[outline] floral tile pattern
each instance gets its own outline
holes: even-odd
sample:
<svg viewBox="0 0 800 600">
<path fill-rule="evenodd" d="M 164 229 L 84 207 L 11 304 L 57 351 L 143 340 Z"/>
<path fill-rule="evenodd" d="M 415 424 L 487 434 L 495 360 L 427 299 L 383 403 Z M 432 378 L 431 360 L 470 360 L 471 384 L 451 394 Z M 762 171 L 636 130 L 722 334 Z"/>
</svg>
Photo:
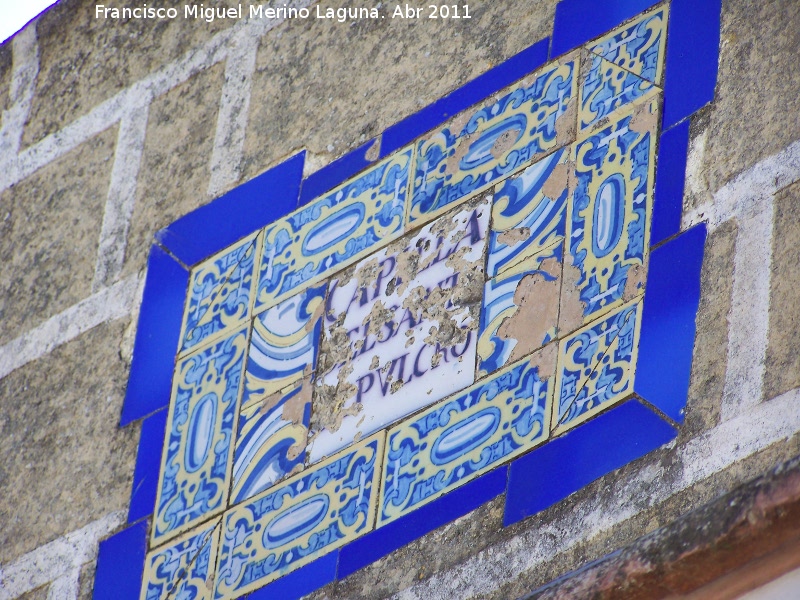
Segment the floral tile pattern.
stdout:
<svg viewBox="0 0 800 600">
<path fill-rule="evenodd" d="M 547 439 L 553 388 L 551 381 L 556 359 L 556 346 L 552 344 L 528 358 L 455 396 L 432 407 L 400 425 L 389 429 L 381 491 L 379 523 L 387 523 L 465 483 L 504 461 L 525 451 Z"/>
<path fill-rule="evenodd" d="M 266 228 L 260 265 L 255 311 L 258 312 L 297 292 L 304 286 L 316 283 L 335 269 L 346 267 L 362 256 L 402 234 L 412 150 L 408 148 L 377 164 L 356 178 Z"/>
<path fill-rule="evenodd" d="M 263 585 L 342 545 L 374 527 L 378 484 L 385 434 L 382 432 L 349 448 L 347 452 L 328 459 L 228 512 L 224 517 L 215 598 L 234 598 Z"/>
<path fill-rule="evenodd" d="M 428 220 L 456 202 L 476 193 L 555 149 L 570 143 L 574 138 L 578 59 L 574 54 L 524 80 L 493 103 L 472 111 L 467 111 L 450 121 L 445 127 L 417 143 L 416 150 L 417 157 L 410 208 L 409 223 Z"/>
<path fill-rule="evenodd" d="M 549 251 L 563 241 L 566 225 L 566 210 L 570 182 L 569 148 L 564 148 L 535 163 L 516 176 L 510 178 L 496 188 L 492 211 L 492 220 L 488 252 L 487 271 L 488 277 L 494 277 L 523 261 L 540 253 Z"/>
<path fill-rule="evenodd" d="M 160 484 L 156 504 L 156 512 L 152 529 L 152 541 L 157 545 L 200 522 L 222 511 L 226 505 L 232 454 L 233 423 L 237 411 L 247 338 L 247 329 L 242 329 L 231 336 L 183 358 L 176 367 L 172 399 L 167 426 L 167 442 L 162 460 Z"/>
<path fill-rule="evenodd" d="M 253 279 L 253 272 L 258 245 L 256 237 L 254 233 L 232 247 L 205 261 L 196 267 L 192 272 L 190 293 L 187 300 L 181 337 L 181 352 L 186 351 L 223 334 L 244 321 L 249 315 L 252 297 L 251 291 Z"/>
</svg>

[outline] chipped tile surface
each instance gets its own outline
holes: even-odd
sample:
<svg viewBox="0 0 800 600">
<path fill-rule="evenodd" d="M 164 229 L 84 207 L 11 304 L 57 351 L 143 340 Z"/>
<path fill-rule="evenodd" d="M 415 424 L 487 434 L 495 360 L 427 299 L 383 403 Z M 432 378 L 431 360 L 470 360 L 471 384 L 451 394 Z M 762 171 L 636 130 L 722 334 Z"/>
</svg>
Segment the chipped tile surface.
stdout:
<svg viewBox="0 0 800 600">
<path fill-rule="evenodd" d="M 528 358 L 494 375 L 490 378 L 434 406 L 396 427 L 389 429 L 380 502 L 379 524 L 387 523 L 427 503 L 498 465 L 546 440 L 549 433 L 549 416 L 553 391 L 552 376 L 555 368 L 556 348 L 551 344 Z"/>
<path fill-rule="evenodd" d="M 337 548 L 374 527 L 378 484 L 385 434 L 381 432 L 316 465 L 299 475 L 231 510 L 224 517 L 215 593 L 215 598 L 236 598 L 310 562 L 314 559 Z"/>
<path fill-rule="evenodd" d="M 161 476 L 152 531 L 153 544 L 159 544 L 224 509 L 229 485 L 229 474 L 232 451 L 233 423 L 237 409 L 246 346 L 247 330 L 243 329 L 226 338 L 182 359 L 177 365 L 167 428 L 167 439 L 161 467 Z"/>
<path fill-rule="evenodd" d="M 181 336 L 181 352 L 185 352 L 203 343 L 218 337 L 244 321 L 249 315 L 252 298 L 251 292 L 257 245 L 256 235 L 254 233 L 230 248 L 223 251 L 199 265 L 192 271 L 189 294 L 186 305 Z"/>
<path fill-rule="evenodd" d="M 317 460 L 408 414 L 472 383 L 473 379 L 486 235 L 490 212 L 489 198 L 485 197 L 436 220 L 402 243 L 372 256 L 344 275 L 331 281 L 328 295 L 322 356 L 314 401 L 313 415 L 315 434 L 310 446 L 310 459 Z"/>
<path fill-rule="evenodd" d="M 165 547 L 158 549 L 147 556 L 140 600 L 166 600 L 170 598 L 179 598 L 183 600 L 211 600 L 212 596 L 209 584 L 213 577 L 213 568 L 216 557 L 220 532 L 220 519 L 218 518 L 208 524 L 171 542 Z"/>
<path fill-rule="evenodd" d="M 402 234 L 412 150 L 406 149 L 384 160 L 357 177 L 266 228 L 263 243 L 263 252 L 258 270 L 259 276 L 255 308 L 258 312 L 297 292 L 304 286 L 319 282 L 324 276 L 351 264 L 366 254 Z"/>
<path fill-rule="evenodd" d="M 505 92 L 493 103 L 461 114 L 440 130 L 416 144 L 416 162 L 411 203 L 409 207 L 409 223 L 428 220 L 456 202 L 482 190 L 553 150 L 570 143 L 574 138 L 574 123 L 576 107 L 577 55 L 573 55 L 525 79 L 516 86 Z"/>
</svg>

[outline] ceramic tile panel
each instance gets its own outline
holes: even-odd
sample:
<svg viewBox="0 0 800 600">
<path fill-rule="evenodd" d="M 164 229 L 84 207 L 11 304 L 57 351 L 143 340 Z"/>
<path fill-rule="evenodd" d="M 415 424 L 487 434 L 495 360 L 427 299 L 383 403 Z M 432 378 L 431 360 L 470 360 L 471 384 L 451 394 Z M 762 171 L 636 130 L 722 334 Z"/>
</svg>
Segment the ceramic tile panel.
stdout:
<svg viewBox="0 0 800 600">
<path fill-rule="evenodd" d="M 285 388 L 247 407 L 241 409 L 238 422 L 232 479 L 231 503 L 236 504 L 270 487 L 278 481 L 303 469 L 311 410 L 312 383 L 310 374 L 307 378 L 297 380 Z"/>
<path fill-rule="evenodd" d="M 569 148 L 563 148 L 532 165 L 516 176 L 496 187 L 492 209 L 492 219 L 488 245 L 487 276 L 493 277 L 527 259 L 548 251 L 563 241 L 566 221 L 566 208 L 571 177 L 571 167 L 569 161 Z"/>
<path fill-rule="evenodd" d="M 501 275 L 488 281 L 484 287 L 483 302 L 477 350 L 478 354 L 477 378 L 481 378 L 529 354 L 555 338 L 557 329 L 563 257 L 563 248 L 560 244 L 552 247 L 548 252 L 541 253 L 518 264 Z"/>
<path fill-rule="evenodd" d="M 556 362 L 556 344 L 551 344 L 526 359 L 494 375 L 488 379 L 432 407 L 399 425 L 389 429 L 383 471 L 379 518 L 379 525 L 392 521 L 422 506 L 498 465 L 546 440 L 549 434 L 549 422 L 553 392 L 552 378 Z"/>
<path fill-rule="evenodd" d="M 649 81 L 621 68 L 599 56 L 588 54 L 583 58 L 588 61 L 587 72 L 580 85 L 580 105 L 578 115 L 578 138 L 603 126 L 606 118 L 623 107 L 631 104 L 644 97 L 649 97 L 658 93 L 658 89 Z"/>
<path fill-rule="evenodd" d="M 254 320 L 250 339 L 242 400 L 242 407 L 246 407 L 255 402 L 261 401 L 314 372 L 316 364 L 327 283 L 306 289 L 259 314 Z"/>
<path fill-rule="evenodd" d="M 579 55 L 573 54 L 524 79 L 514 87 L 505 92 L 493 103 L 461 113 L 441 129 L 416 144 L 416 161 L 411 202 L 409 208 L 409 223 L 423 222 L 432 218 L 457 202 L 465 199 L 549 153 L 573 141 L 577 108 L 576 87 Z"/>
<path fill-rule="evenodd" d="M 215 592 L 215 599 L 236 598 L 300 567 L 371 530 L 375 522 L 378 486 L 385 436 L 385 432 L 380 432 L 231 510 L 224 516 Z"/>
<path fill-rule="evenodd" d="M 233 427 L 238 405 L 247 339 L 247 329 L 241 329 L 230 336 L 181 359 L 176 366 L 164 452 L 161 463 L 160 482 L 152 531 L 152 544 L 158 545 L 223 510 L 227 501 L 232 457 Z"/>
<path fill-rule="evenodd" d="M 490 212 L 490 196 L 471 201 L 422 228 L 416 234 L 368 258 L 330 283 L 312 418 L 313 438 L 310 444 L 310 460 L 315 461 L 400 418 L 473 383 L 481 291 L 484 283 L 485 246 Z"/>
<path fill-rule="evenodd" d="M 556 382 L 555 408 L 553 412 L 552 431 L 557 433 L 575 426 L 615 403 L 632 394 L 642 316 L 641 299 L 636 299 L 603 318 L 577 331 L 561 341 L 559 349 L 558 371 Z"/>
<path fill-rule="evenodd" d="M 591 52 L 640 77 L 657 85 L 661 82 L 664 64 L 668 7 L 663 5 L 656 10 L 646 13 L 627 24 L 612 31 L 589 46 Z"/>
<path fill-rule="evenodd" d="M 412 150 L 408 148 L 382 161 L 360 175 L 267 227 L 263 240 L 263 251 L 258 270 L 259 276 L 255 308 L 257 313 L 296 293 L 303 287 L 317 283 L 334 271 L 345 267 L 402 234 Z"/>
<path fill-rule="evenodd" d="M 181 352 L 183 353 L 203 343 L 207 343 L 242 323 L 249 317 L 252 300 L 253 271 L 258 249 L 257 234 L 252 234 L 236 244 L 205 261 L 192 270 L 189 292 L 185 310 L 181 338 Z"/>
<path fill-rule="evenodd" d="M 559 323 L 562 334 L 593 320 L 643 292 L 647 266 L 654 179 L 655 134 L 658 118 L 658 99 L 651 99 L 630 108 L 630 113 L 619 118 L 597 133 L 576 144 L 574 152 L 577 184 L 567 210 L 567 246 L 562 287 L 562 304 Z"/>
<path fill-rule="evenodd" d="M 176 539 L 166 546 L 147 555 L 140 600 L 166 600 L 170 598 L 179 598 L 183 600 L 212 600 L 212 583 L 220 533 L 220 518 L 216 518 L 202 527 Z"/>
</svg>

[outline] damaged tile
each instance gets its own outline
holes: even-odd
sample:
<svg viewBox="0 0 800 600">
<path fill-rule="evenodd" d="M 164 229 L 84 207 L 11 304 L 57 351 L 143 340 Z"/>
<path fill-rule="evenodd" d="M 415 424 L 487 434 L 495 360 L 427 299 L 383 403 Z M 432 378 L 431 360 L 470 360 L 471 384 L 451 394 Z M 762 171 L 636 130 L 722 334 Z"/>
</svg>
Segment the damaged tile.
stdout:
<svg viewBox="0 0 800 600">
<path fill-rule="evenodd" d="M 567 333 L 642 293 L 646 277 L 653 192 L 654 172 L 655 131 L 658 119 L 657 98 L 634 106 L 631 114 L 620 118 L 601 131 L 576 145 L 576 187 L 568 207 L 567 218 L 568 252 L 565 258 L 562 287 L 562 302 L 559 326 L 562 333 Z"/>
<path fill-rule="evenodd" d="M 668 6 L 662 6 L 656 10 L 644 14 L 633 21 L 611 32 L 589 46 L 591 52 L 640 77 L 660 86 L 664 63 Z"/>
<path fill-rule="evenodd" d="M 232 456 L 233 423 L 237 410 L 247 339 L 247 329 L 242 329 L 232 335 L 180 360 L 177 364 L 167 427 L 165 449 L 161 464 L 160 482 L 152 530 L 153 545 L 157 545 L 223 510 L 227 502 Z"/>
<path fill-rule="evenodd" d="M 242 323 L 249 317 L 252 297 L 253 272 L 258 246 L 257 234 L 254 233 L 231 247 L 210 258 L 194 268 L 191 275 L 189 295 L 186 305 L 183 321 L 180 352 L 185 352 L 204 342 L 209 342 Z"/>
<path fill-rule="evenodd" d="M 389 430 L 383 469 L 383 484 L 380 501 L 379 526 L 402 516 L 467 482 L 497 465 L 534 447 L 548 438 L 550 413 L 554 386 L 550 382 L 556 366 L 556 345 L 552 343 L 526 359 Z"/>
<path fill-rule="evenodd" d="M 150 553 L 147 557 L 140 600 L 166 600 L 171 597 L 189 600 L 212 600 L 213 572 L 217 554 L 220 531 L 220 517 L 213 521 L 175 540 L 168 545 Z"/>
<path fill-rule="evenodd" d="M 278 481 L 303 469 L 311 409 L 312 382 L 310 376 L 296 381 L 285 389 L 274 393 L 263 400 L 241 410 L 238 423 L 232 480 L 231 504 L 236 504 L 268 488 Z"/>
<path fill-rule="evenodd" d="M 520 359 L 555 338 L 558 319 L 563 252 L 562 245 L 556 245 L 548 252 L 542 253 L 521 263 L 485 284 L 477 350 L 478 354 L 478 379 Z"/>
<path fill-rule="evenodd" d="M 559 352 L 555 407 L 553 414 L 552 431 L 557 433 L 575 426 L 622 399 L 632 395 L 641 324 L 641 299 L 636 299 L 600 320 L 577 331 L 563 340 L 560 345 Z"/>
<path fill-rule="evenodd" d="M 428 220 L 459 201 L 483 190 L 490 185 L 522 168 L 553 150 L 568 144 L 574 139 L 577 107 L 576 90 L 578 55 L 573 54 L 526 78 L 509 91 L 498 93 L 499 99 L 476 110 L 466 111 L 450 121 L 445 127 L 417 143 L 417 150 L 412 199 L 409 208 L 409 223 Z"/>
<path fill-rule="evenodd" d="M 590 63 L 586 64 L 587 71 L 581 82 L 580 89 L 580 106 L 578 116 L 578 137 L 605 125 L 605 119 L 613 113 L 645 96 L 656 95 L 658 91 L 654 84 L 596 55 L 588 54 L 585 58 Z"/>
<path fill-rule="evenodd" d="M 487 276 L 494 277 L 523 261 L 542 252 L 552 251 L 553 246 L 561 243 L 565 234 L 566 210 L 570 178 L 569 148 L 563 148 L 527 168 L 516 177 L 508 179 L 496 189 L 492 209 L 492 221 L 488 245 Z"/>
<path fill-rule="evenodd" d="M 309 563 L 373 529 L 376 515 L 378 486 L 385 435 L 381 432 L 314 466 L 226 513 L 224 519 L 216 582 L 215 599 L 237 598 Z"/>
<path fill-rule="evenodd" d="M 279 392 L 296 381 L 313 373 L 316 364 L 327 283 L 304 290 L 258 315 L 254 320 L 249 347 L 241 407 L 248 407 L 252 402 L 264 401 L 267 397 Z"/>
<path fill-rule="evenodd" d="M 487 196 L 473 200 L 422 228 L 416 235 L 397 243 L 365 260 L 330 283 L 312 415 L 313 436 L 310 445 L 310 460 L 315 461 L 404 416 L 471 384 L 474 380 L 476 343 L 484 276 L 483 266 L 491 198 Z"/>
<path fill-rule="evenodd" d="M 412 149 L 408 148 L 388 158 L 324 196 L 312 201 L 292 214 L 267 227 L 264 235 L 255 308 L 256 313 L 277 303 L 308 285 L 316 284 L 325 276 L 352 263 L 402 234 Z"/>
</svg>

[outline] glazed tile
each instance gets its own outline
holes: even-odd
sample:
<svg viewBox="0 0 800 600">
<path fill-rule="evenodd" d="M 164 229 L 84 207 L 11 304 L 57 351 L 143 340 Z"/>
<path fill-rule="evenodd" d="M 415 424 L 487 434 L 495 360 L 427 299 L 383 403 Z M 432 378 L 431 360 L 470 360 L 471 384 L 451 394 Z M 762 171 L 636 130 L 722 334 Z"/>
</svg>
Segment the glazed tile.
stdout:
<svg viewBox="0 0 800 600">
<path fill-rule="evenodd" d="M 585 77 L 582 78 L 580 88 L 580 104 L 578 116 L 578 137 L 580 138 L 604 125 L 604 119 L 625 106 L 631 104 L 644 97 L 657 94 L 658 90 L 653 83 L 619 67 L 612 63 L 596 55 L 586 54 L 584 58 L 587 69 Z"/>
<path fill-rule="evenodd" d="M 683 212 L 683 192 L 684 188 L 687 162 L 687 153 L 689 141 L 690 120 L 686 120 L 667 131 L 661 134 L 659 142 L 650 245 L 654 246 L 680 232 Z"/>
<path fill-rule="evenodd" d="M 304 290 L 265 311 L 254 319 L 248 354 L 242 403 L 243 408 L 254 402 L 262 401 L 313 372 L 316 364 L 327 283 Z"/>
<path fill-rule="evenodd" d="M 388 431 L 378 518 L 379 526 L 398 518 L 458 487 L 507 460 L 522 453 L 547 439 L 553 392 L 552 378 L 556 361 L 556 344 L 551 344 L 531 356 L 484 381 L 432 407 Z"/>
<path fill-rule="evenodd" d="M 292 214 L 268 226 L 263 239 L 263 252 L 260 262 L 255 312 L 259 312 L 296 293 L 302 287 L 317 283 L 326 276 L 349 265 L 402 234 L 412 149 L 408 148 L 377 164 L 358 177 L 338 187 L 328 194 L 309 203 Z"/>
<path fill-rule="evenodd" d="M 431 219 L 457 202 L 477 193 L 552 151 L 574 140 L 576 110 L 577 54 L 561 60 L 526 78 L 516 86 L 505 92 L 493 103 L 461 113 L 440 130 L 416 143 L 416 161 L 412 198 L 409 208 L 409 224 Z"/>
<path fill-rule="evenodd" d="M 642 318 L 641 299 L 637 299 L 598 321 L 587 326 L 564 339 L 560 342 L 555 407 L 553 412 L 552 429 L 555 435 L 578 424 L 633 393 L 634 379 Z"/>
<path fill-rule="evenodd" d="M 310 460 L 315 461 L 344 447 L 360 438 L 473 383 L 481 291 L 484 283 L 484 255 L 490 208 L 490 197 L 473 200 L 422 228 L 415 236 L 405 239 L 366 259 L 330 283 L 312 416 L 314 435 L 310 444 Z"/>
<path fill-rule="evenodd" d="M 160 483 L 152 531 L 153 545 L 158 545 L 224 509 L 228 494 L 234 420 L 237 411 L 247 338 L 247 329 L 241 329 L 230 336 L 180 360 L 176 366 L 164 454 L 161 463 Z"/>
<path fill-rule="evenodd" d="M 192 269 L 188 298 L 186 303 L 181 336 L 180 353 L 184 353 L 199 345 L 219 337 L 245 321 L 249 317 L 252 298 L 253 271 L 258 248 L 257 234 L 253 234 Z"/>
<path fill-rule="evenodd" d="M 287 388 L 241 410 L 238 422 L 238 429 L 234 453 L 233 486 L 231 493 L 231 504 L 239 503 L 268 488 L 278 481 L 303 469 L 311 409 L 312 382 L 310 376 L 303 379 L 297 380 Z"/>
<path fill-rule="evenodd" d="M 496 188 L 492 210 L 492 218 L 487 265 L 487 276 L 492 277 L 541 252 L 548 251 L 563 240 L 565 232 L 566 213 L 570 176 L 569 149 L 564 147 L 527 168 L 517 176 L 507 180 Z"/>
<path fill-rule="evenodd" d="M 484 287 L 483 302 L 477 350 L 478 354 L 478 365 L 477 378 L 481 378 L 527 355 L 555 338 L 558 319 L 563 253 L 562 245 L 558 244 L 550 250 L 520 263 L 500 276 L 489 280 Z"/>
<path fill-rule="evenodd" d="M 168 545 L 150 553 L 146 559 L 140 600 L 167 600 L 167 598 L 179 598 L 183 600 L 211 600 L 212 594 L 207 582 L 213 575 L 220 532 L 220 517 L 211 522 L 173 541 Z"/>
<path fill-rule="evenodd" d="M 376 509 L 378 485 L 385 433 L 380 432 L 229 511 L 223 518 L 223 528 L 216 583 L 215 598 L 236 598 L 304 565 L 373 529 Z"/>
<path fill-rule="evenodd" d="M 118 532 L 99 543 L 93 589 L 93 599 L 100 600 L 111 598 L 125 600 L 137 600 L 141 591 L 144 566 L 147 547 L 147 521 L 143 520 Z"/>
<path fill-rule="evenodd" d="M 128 516 L 128 522 L 132 523 L 153 514 L 159 481 L 159 469 L 161 462 L 166 429 L 168 410 L 162 409 L 143 420 L 141 426 L 131 493 Z"/>
<path fill-rule="evenodd" d="M 645 14 L 607 34 L 589 46 L 591 52 L 640 77 L 658 86 L 663 74 L 666 39 L 667 18 L 668 10 L 666 5 Z"/>
<path fill-rule="evenodd" d="M 609 311 L 643 292 L 648 255 L 654 179 L 655 130 L 657 123 L 657 98 L 629 107 L 631 114 L 619 118 L 604 129 L 576 145 L 576 187 L 567 209 L 567 246 L 562 287 L 562 302 L 559 325 L 560 333 L 567 333 Z"/>
</svg>

